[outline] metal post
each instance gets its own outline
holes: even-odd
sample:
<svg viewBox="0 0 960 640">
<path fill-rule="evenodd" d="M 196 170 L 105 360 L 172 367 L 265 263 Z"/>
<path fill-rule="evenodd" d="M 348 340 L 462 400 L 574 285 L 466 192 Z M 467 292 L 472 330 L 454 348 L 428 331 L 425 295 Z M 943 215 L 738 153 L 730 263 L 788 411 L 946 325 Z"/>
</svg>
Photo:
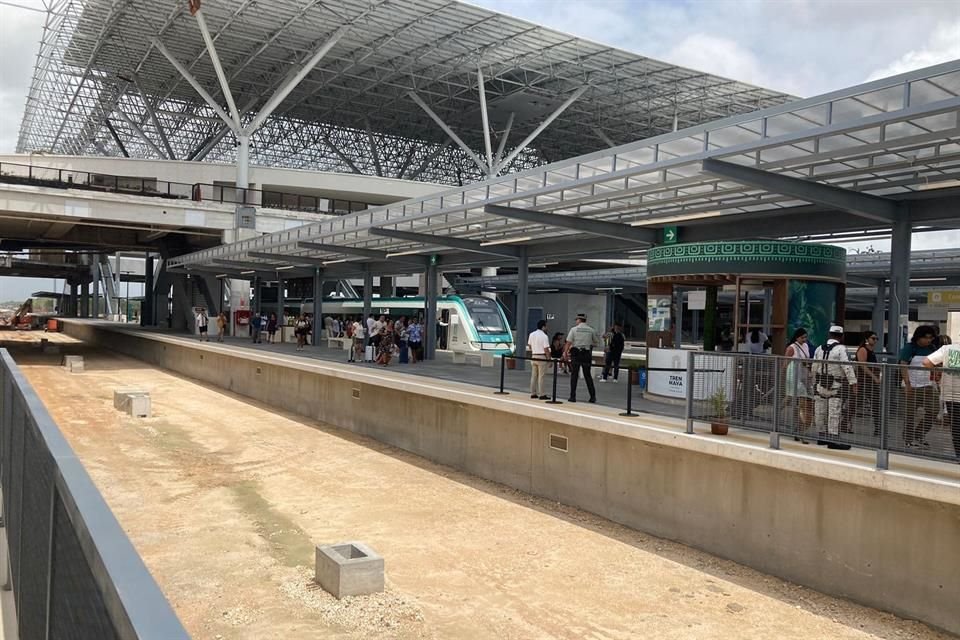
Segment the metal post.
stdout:
<svg viewBox="0 0 960 640">
<path fill-rule="evenodd" d="M 911 248 L 911 239 L 912 225 L 907 211 L 900 211 L 893 223 L 891 243 L 891 255 L 890 298 L 888 321 L 887 352 L 893 354 L 897 354 L 902 345 L 901 326 L 906 323 L 900 321 L 909 315 L 909 263 Z"/>
<path fill-rule="evenodd" d="M 501 355 L 501 362 L 500 375 L 499 390 L 493 393 L 500 395 L 508 395 L 509 393 L 504 390 L 505 382 L 505 364 L 507 355 Z"/>
<path fill-rule="evenodd" d="M 318 266 L 315 270 L 313 281 L 313 297 L 314 301 L 313 308 L 313 331 L 312 346 L 316 346 L 319 343 L 320 333 L 322 325 L 322 302 L 323 282 L 321 279 L 321 270 Z M 365 317 L 361 317 L 361 323 L 365 328 Z"/>
<path fill-rule="evenodd" d="M 147 254 L 145 261 L 145 277 L 143 307 L 141 310 L 141 326 L 152 326 L 156 324 L 155 314 L 154 279 L 154 256 Z"/>
<path fill-rule="evenodd" d="M 887 448 L 887 437 L 889 421 L 890 405 L 890 393 L 899 388 L 892 385 L 891 376 L 895 380 L 899 373 L 899 367 L 894 365 L 881 365 L 880 404 L 880 432 L 878 449 L 876 453 L 876 468 L 883 470 L 889 469 L 889 452 Z"/>
<path fill-rule="evenodd" d="M 550 400 L 545 403 L 550 404 L 561 404 L 562 402 L 557 400 L 557 393 L 558 371 L 559 361 L 554 358 L 553 363 L 552 395 L 551 400 Z"/>
<path fill-rule="evenodd" d="M 370 271 L 369 265 L 364 265 L 363 286 L 363 315 L 362 322 L 365 322 L 372 312 L 372 297 L 373 279 L 372 274 Z"/>
<path fill-rule="evenodd" d="M 515 352 L 522 357 L 517 361 L 517 370 L 525 370 L 525 362 L 522 358 L 526 352 L 526 341 L 528 326 L 529 305 L 528 298 L 529 291 L 528 284 L 529 261 L 527 247 L 519 247 L 518 266 L 517 301 L 516 319 L 517 331 Z"/>
<path fill-rule="evenodd" d="M 680 349 L 682 344 L 682 332 L 683 310 L 683 299 L 684 295 L 683 291 L 675 287 L 674 290 L 674 294 L 676 297 L 676 307 L 675 330 L 675 336 L 674 349 Z"/>
<path fill-rule="evenodd" d="M 627 401 L 626 412 L 621 413 L 618 415 L 625 417 L 635 417 L 639 414 L 632 413 L 632 374 L 631 370 L 627 369 Z"/>
<path fill-rule="evenodd" d="M 781 370 L 779 358 L 771 357 L 770 359 L 773 363 L 774 367 L 773 404 L 773 428 L 770 434 L 770 440 L 769 447 L 773 449 L 780 449 L 780 435 L 778 427 L 781 415 L 782 398 L 780 392 L 780 378 Z"/>
<path fill-rule="evenodd" d="M 241 134 L 237 138 L 238 143 L 237 154 L 237 168 L 236 187 L 239 189 L 245 189 L 249 188 L 249 162 L 250 136 Z"/>
<path fill-rule="evenodd" d="M 99 318 L 99 297 L 101 275 L 100 274 L 100 256 L 98 254 L 93 256 L 93 261 L 91 265 L 92 283 L 92 318 Z"/>
<path fill-rule="evenodd" d="M 689 434 L 693 434 L 693 416 L 694 390 L 694 359 L 695 353 L 691 351 L 688 354 L 686 377 L 687 384 L 686 385 L 687 392 L 686 397 L 686 427 L 685 432 Z"/>
<path fill-rule="evenodd" d="M 881 282 L 877 287 L 877 294 L 872 312 L 871 329 L 878 335 L 880 344 L 885 345 L 884 336 L 884 319 L 886 308 L 886 282 Z"/>
<path fill-rule="evenodd" d="M 436 265 L 431 264 L 427 267 L 426 276 L 426 288 L 425 311 L 423 335 L 424 360 L 435 360 L 437 341 L 437 308 L 438 286 L 438 270 Z"/>
<path fill-rule="evenodd" d="M 82 283 L 80 291 L 80 317 L 85 318 L 89 317 L 90 302 L 89 295 L 89 283 Z"/>
<path fill-rule="evenodd" d="M 277 293 L 277 324 L 281 343 L 283 338 L 282 333 L 282 328 L 284 325 L 284 311 L 285 303 L 284 288 L 285 284 L 283 278 L 278 276 L 277 281 L 278 292 Z"/>
</svg>

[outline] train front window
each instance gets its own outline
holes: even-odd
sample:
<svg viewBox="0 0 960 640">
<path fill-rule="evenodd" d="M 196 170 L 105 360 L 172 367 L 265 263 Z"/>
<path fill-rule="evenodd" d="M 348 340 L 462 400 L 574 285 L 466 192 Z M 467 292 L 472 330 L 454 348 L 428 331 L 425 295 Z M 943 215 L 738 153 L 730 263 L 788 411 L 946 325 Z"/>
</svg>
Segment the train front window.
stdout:
<svg viewBox="0 0 960 640">
<path fill-rule="evenodd" d="M 497 302 L 488 298 L 480 297 L 463 298 L 463 302 L 478 332 L 482 334 L 497 334 L 510 332 L 505 325 Z"/>
</svg>

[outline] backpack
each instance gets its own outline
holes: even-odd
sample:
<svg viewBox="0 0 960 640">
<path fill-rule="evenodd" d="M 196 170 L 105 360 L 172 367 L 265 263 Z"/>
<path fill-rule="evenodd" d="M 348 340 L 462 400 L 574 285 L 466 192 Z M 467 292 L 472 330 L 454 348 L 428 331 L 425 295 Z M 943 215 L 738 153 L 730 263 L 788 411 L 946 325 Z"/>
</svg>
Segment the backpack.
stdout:
<svg viewBox="0 0 960 640">
<path fill-rule="evenodd" d="M 829 355 L 833 348 L 839 345 L 839 341 L 832 344 L 828 344 L 823 347 L 823 354 L 818 371 L 815 375 L 815 383 L 820 386 L 826 389 L 832 388 L 836 380 L 834 376 L 828 373 L 829 361 Z"/>
</svg>

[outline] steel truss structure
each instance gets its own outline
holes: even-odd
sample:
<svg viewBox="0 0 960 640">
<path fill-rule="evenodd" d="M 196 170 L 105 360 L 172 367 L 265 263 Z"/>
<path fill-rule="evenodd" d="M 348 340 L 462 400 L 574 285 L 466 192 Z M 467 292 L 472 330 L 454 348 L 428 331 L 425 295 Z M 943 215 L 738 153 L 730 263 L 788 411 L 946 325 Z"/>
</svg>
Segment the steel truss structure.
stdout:
<svg viewBox="0 0 960 640">
<path fill-rule="evenodd" d="M 199 252 L 170 261 L 181 267 L 202 268 L 213 261 L 227 259 L 268 269 L 299 264 L 301 256 L 338 263 L 357 261 L 350 249 L 374 250 L 385 258 L 430 253 L 444 254 L 440 264 L 484 264 L 483 253 L 502 263 L 505 256 L 536 260 L 600 254 L 637 257 L 661 237 L 658 228 L 681 223 L 681 240 L 722 240 L 737 237 L 799 237 L 849 231 L 878 231 L 909 239 L 910 228 L 955 228 L 960 221 L 960 92 L 960 60 L 749 114 L 730 118 L 433 195 Z M 307 241 L 324 243 L 323 251 L 302 244 Z"/>
<path fill-rule="evenodd" d="M 237 139 L 220 117 L 228 111 L 247 127 L 266 111 L 271 97 L 298 71 L 321 59 L 252 134 L 249 159 L 255 164 L 349 172 L 457 184 L 514 171 L 789 101 L 789 96 L 635 55 L 451 0 L 279 0 L 266 4 L 248 0 L 202 0 L 203 29 L 187 9 L 186 0 L 46 0 L 47 19 L 19 138 L 18 151 L 229 161 L 237 158 Z M 195 87 L 174 65 L 181 65 L 196 81 Z M 211 95 L 212 103 L 202 99 L 196 87 Z"/>
</svg>

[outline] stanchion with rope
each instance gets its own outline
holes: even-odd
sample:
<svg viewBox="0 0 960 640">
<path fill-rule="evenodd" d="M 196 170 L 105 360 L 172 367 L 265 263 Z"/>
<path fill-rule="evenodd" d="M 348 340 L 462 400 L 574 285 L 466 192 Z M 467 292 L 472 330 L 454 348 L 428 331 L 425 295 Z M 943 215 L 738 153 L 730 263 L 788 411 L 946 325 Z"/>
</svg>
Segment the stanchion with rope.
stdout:
<svg viewBox="0 0 960 640">
<path fill-rule="evenodd" d="M 627 388 L 627 403 L 626 412 L 621 413 L 618 415 L 625 417 L 636 417 L 639 415 L 632 412 L 632 393 L 633 379 L 632 372 L 628 370 L 627 381 L 628 379 Z"/>
<path fill-rule="evenodd" d="M 554 366 L 553 369 L 552 392 L 552 396 L 551 400 L 546 401 L 547 404 L 562 404 L 562 402 L 557 400 L 557 385 L 558 369 L 559 361 L 555 359 L 553 361 Z"/>
<path fill-rule="evenodd" d="M 500 383 L 499 387 L 499 391 L 493 392 L 497 395 L 509 395 L 509 392 L 504 391 L 505 377 L 505 365 L 506 355 L 501 355 Z"/>
</svg>

